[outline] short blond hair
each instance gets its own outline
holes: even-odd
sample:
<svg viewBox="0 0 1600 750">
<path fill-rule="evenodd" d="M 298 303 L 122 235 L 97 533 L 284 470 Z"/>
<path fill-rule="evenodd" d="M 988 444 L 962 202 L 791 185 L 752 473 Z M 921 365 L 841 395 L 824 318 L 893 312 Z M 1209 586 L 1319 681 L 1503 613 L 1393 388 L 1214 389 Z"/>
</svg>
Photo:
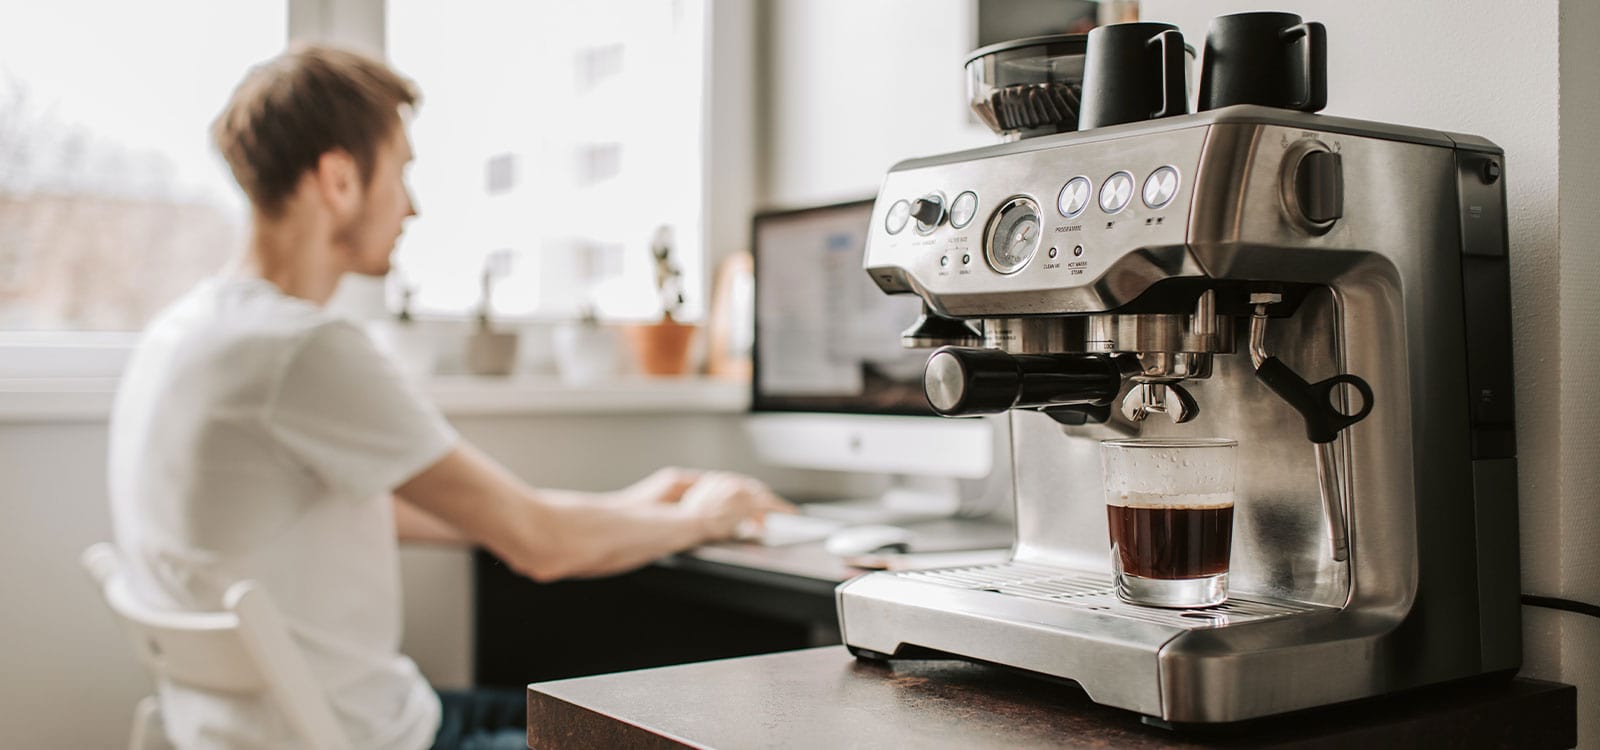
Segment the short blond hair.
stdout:
<svg viewBox="0 0 1600 750">
<path fill-rule="evenodd" d="M 278 214 L 304 173 L 315 168 L 323 154 L 336 150 L 349 152 L 360 168 L 363 181 L 371 180 L 378 149 L 400 125 L 399 107 L 416 105 L 420 97 L 415 85 L 376 60 L 351 51 L 318 45 L 298 45 L 283 54 L 251 69 L 211 126 L 212 138 L 239 184 L 259 211 Z"/>
</svg>

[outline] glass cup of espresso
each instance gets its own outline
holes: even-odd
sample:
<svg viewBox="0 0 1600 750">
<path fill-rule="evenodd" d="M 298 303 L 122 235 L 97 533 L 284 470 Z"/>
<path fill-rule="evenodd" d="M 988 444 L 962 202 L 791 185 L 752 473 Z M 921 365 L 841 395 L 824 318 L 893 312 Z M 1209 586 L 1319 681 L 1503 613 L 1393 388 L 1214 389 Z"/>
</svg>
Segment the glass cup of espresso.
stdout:
<svg viewBox="0 0 1600 750">
<path fill-rule="evenodd" d="M 1124 602 L 1158 607 L 1195 608 L 1218 605 L 1226 601 L 1233 518 L 1236 440 L 1224 439 L 1135 438 L 1102 441 L 1101 445 L 1115 590 Z"/>
</svg>

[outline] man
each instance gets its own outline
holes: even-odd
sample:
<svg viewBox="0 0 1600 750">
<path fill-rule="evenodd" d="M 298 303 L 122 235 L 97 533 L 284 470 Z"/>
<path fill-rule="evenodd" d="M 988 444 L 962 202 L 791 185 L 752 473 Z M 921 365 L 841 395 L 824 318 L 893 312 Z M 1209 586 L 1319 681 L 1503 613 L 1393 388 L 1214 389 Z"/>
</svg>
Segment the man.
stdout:
<svg viewBox="0 0 1600 750">
<path fill-rule="evenodd" d="M 459 438 L 433 407 L 415 395 L 359 329 L 321 309 L 345 273 L 382 276 L 405 219 L 416 214 L 402 176 L 411 153 L 401 117 L 418 99 L 411 85 L 381 64 L 348 52 L 312 47 L 292 51 L 249 72 L 213 126 L 213 138 L 253 205 L 249 252 L 238 272 L 203 282 L 153 320 L 124 374 L 110 426 L 110 486 L 116 537 L 139 595 L 158 606 L 195 611 L 219 610 L 223 593 L 235 580 L 256 579 L 274 597 L 354 747 L 419 749 L 433 744 L 441 724 L 441 702 L 410 660 L 399 654 L 399 599 L 396 538 L 481 543 L 521 573 L 539 581 L 622 572 L 674 551 L 731 536 L 740 524 L 789 507 L 756 480 L 729 474 L 663 470 L 620 492 L 598 495 L 531 488 Z M 284 718 L 263 701 L 163 685 L 160 689 L 168 731 L 181 747 L 275 747 L 291 744 Z M 453 734 L 469 728 L 447 710 L 442 724 Z"/>
</svg>

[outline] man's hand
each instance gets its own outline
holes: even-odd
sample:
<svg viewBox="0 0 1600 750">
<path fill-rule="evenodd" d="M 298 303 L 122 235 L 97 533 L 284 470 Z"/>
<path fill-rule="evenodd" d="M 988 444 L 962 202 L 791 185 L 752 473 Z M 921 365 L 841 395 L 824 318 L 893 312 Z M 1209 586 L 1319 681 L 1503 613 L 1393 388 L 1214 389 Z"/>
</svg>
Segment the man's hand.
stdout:
<svg viewBox="0 0 1600 750">
<path fill-rule="evenodd" d="M 624 505 L 650 505 L 676 503 L 695 482 L 701 479 L 704 473 L 700 471 L 675 467 L 666 467 L 658 470 L 629 486 L 611 494 L 614 501 Z"/>
<path fill-rule="evenodd" d="M 682 509 L 699 520 L 705 541 L 716 541 L 732 538 L 744 522 L 751 522 L 757 529 L 762 526 L 765 515 L 770 512 L 794 513 L 794 507 L 777 496 L 762 482 L 746 476 L 723 472 L 707 472 L 683 492 L 680 502 Z"/>
</svg>

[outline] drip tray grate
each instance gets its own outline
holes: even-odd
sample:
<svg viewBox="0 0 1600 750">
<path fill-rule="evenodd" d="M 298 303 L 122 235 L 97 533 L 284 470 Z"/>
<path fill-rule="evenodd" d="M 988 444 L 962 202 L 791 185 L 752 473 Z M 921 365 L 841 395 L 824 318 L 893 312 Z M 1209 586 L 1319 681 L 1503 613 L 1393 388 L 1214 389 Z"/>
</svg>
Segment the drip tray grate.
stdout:
<svg viewBox="0 0 1600 750">
<path fill-rule="evenodd" d="M 913 581 L 1054 602 L 1066 606 L 1098 612 L 1108 615 L 1186 629 L 1210 628 L 1329 609 L 1325 606 L 1265 598 L 1235 597 L 1216 607 L 1188 610 L 1155 608 L 1124 603 L 1116 596 L 1110 577 L 1035 563 L 1013 562 L 933 570 L 899 572 L 893 575 Z"/>
</svg>

